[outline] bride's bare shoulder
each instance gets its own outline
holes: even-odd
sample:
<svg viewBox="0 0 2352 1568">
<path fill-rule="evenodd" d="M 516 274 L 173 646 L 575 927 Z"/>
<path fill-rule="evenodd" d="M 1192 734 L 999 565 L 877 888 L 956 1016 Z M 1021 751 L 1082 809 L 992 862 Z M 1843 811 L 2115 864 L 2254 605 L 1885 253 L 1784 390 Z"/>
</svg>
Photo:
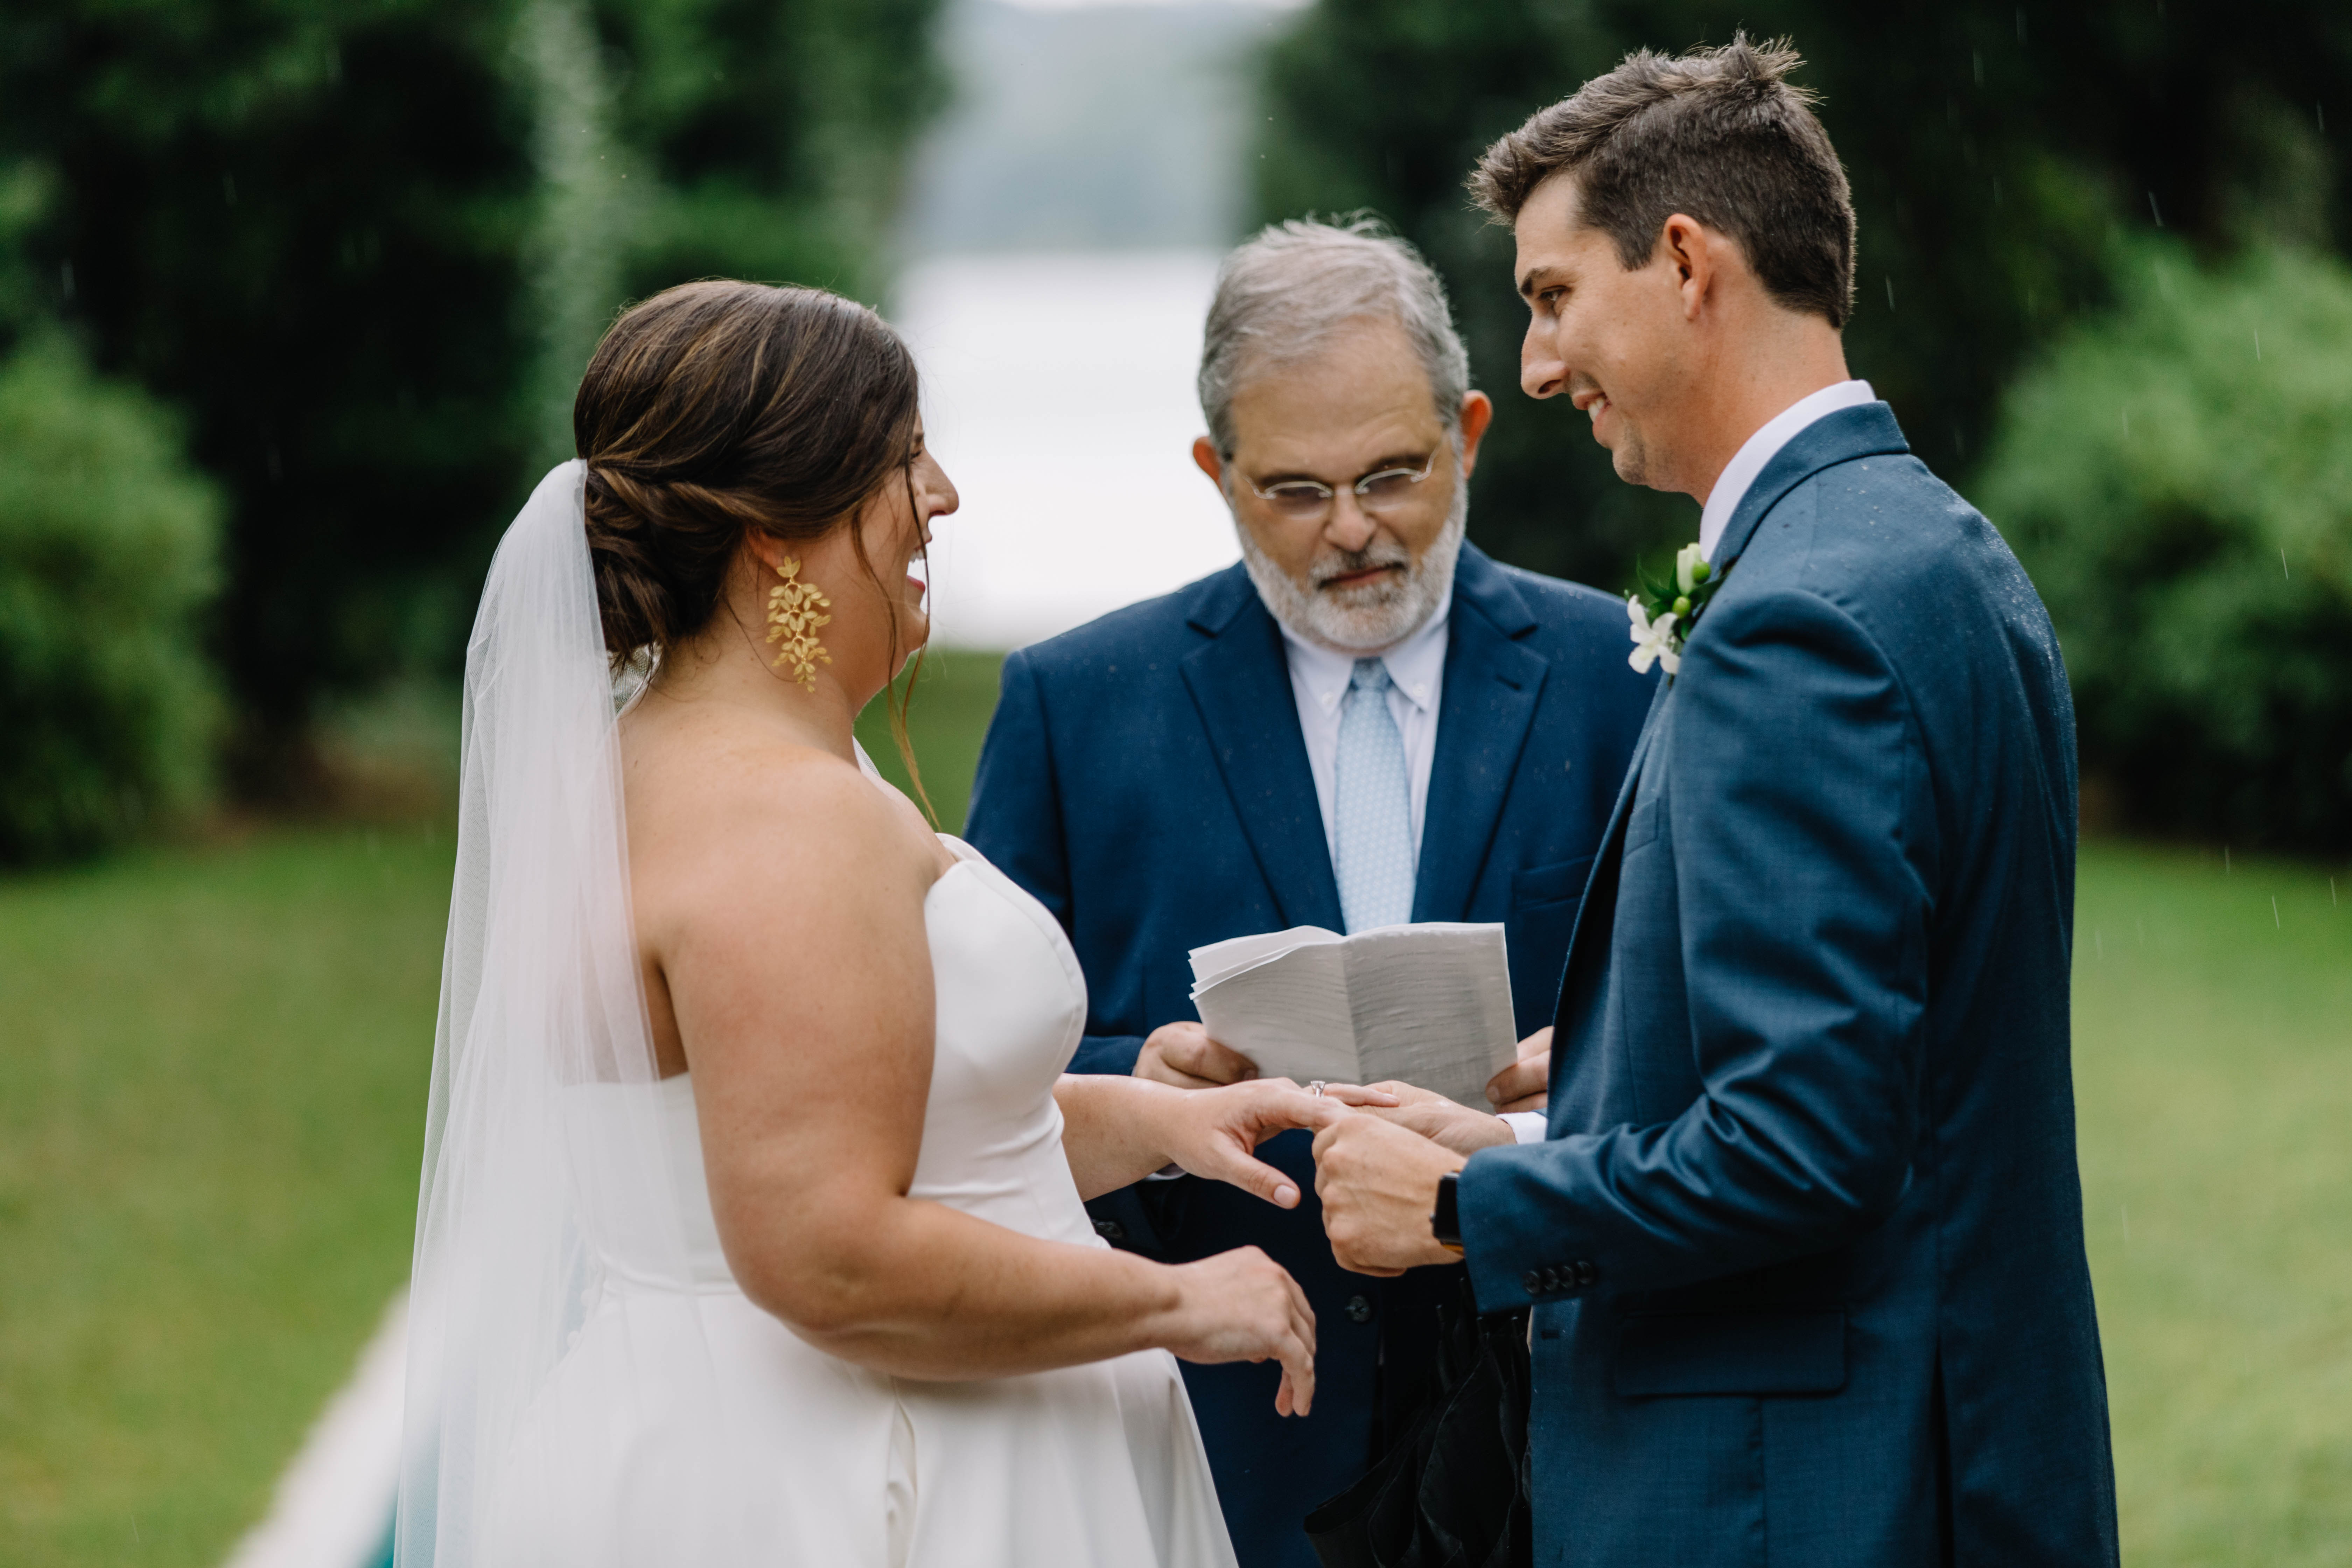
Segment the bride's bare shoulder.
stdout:
<svg viewBox="0 0 2352 1568">
<path fill-rule="evenodd" d="M 915 908 L 938 873 L 936 843 L 853 763 L 824 750 L 765 732 L 721 731 L 638 737 L 623 747 L 632 877 L 641 922 L 731 910 L 745 913 L 771 903 L 778 889 L 825 889 L 827 904 L 838 911 L 844 899 Z"/>
</svg>

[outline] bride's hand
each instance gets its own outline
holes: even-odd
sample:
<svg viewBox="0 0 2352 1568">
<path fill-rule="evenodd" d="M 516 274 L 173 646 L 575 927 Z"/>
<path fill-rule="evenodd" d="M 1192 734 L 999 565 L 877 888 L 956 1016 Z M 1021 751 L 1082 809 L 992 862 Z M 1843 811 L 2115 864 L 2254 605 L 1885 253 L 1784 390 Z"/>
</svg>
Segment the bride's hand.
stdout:
<svg viewBox="0 0 2352 1568">
<path fill-rule="evenodd" d="M 1278 1360 L 1283 1369 L 1275 1404 L 1279 1415 L 1307 1415 L 1314 1394 L 1315 1317 L 1304 1292 L 1287 1272 L 1255 1247 L 1244 1247 L 1190 1264 L 1171 1266 L 1179 1286 L 1179 1301 L 1155 1340 L 1181 1359 L 1204 1364 Z"/>
<path fill-rule="evenodd" d="M 1296 1183 L 1278 1169 L 1254 1157 L 1255 1149 L 1271 1136 L 1291 1129 L 1318 1130 L 1349 1110 L 1349 1104 L 1335 1098 L 1309 1094 L 1288 1079 L 1276 1078 L 1189 1092 L 1169 1106 L 1166 1143 L 1170 1161 L 1191 1174 L 1227 1182 L 1286 1209 L 1295 1207 L 1301 1199 Z M 1377 1090 L 1358 1090 L 1359 1104 L 1396 1106 L 1394 1097 Z"/>
</svg>

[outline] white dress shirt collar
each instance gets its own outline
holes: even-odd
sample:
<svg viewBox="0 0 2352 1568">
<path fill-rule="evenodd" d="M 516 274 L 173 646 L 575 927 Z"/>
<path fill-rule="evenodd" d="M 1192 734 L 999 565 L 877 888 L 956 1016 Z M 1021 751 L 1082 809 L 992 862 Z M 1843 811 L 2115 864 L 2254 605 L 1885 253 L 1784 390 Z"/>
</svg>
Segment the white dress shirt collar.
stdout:
<svg viewBox="0 0 2352 1568">
<path fill-rule="evenodd" d="M 1438 694 L 1447 647 L 1446 632 L 1451 604 L 1441 604 L 1427 622 L 1401 643 L 1381 656 L 1397 692 L 1423 714 L 1431 710 Z M 1324 711 L 1335 714 L 1349 688 L 1359 655 L 1336 651 L 1305 639 L 1278 620 L 1289 663 Z"/>
<path fill-rule="evenodd" d="M 1737 452 L 1717 480 L 1705 503 L 1698 542 L 1701 554 L 1711 562 L 1723 533 L 1757 477 L 1788 442 L 1808 426 L 1831 413 L 1874 401 L 1876 395 L 1866 380 L 1850 379 L 1822 389 L 1799 400 L 1757 430 Z"/>
</svg>

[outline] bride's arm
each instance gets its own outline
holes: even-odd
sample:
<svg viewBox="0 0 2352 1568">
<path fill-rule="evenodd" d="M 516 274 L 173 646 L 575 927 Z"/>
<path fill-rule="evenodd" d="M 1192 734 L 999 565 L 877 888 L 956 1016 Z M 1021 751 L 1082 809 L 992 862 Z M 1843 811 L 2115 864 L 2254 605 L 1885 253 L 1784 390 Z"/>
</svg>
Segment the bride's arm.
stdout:
<svg viewBox="0 0 2352 1568">
<path fill-rule="evenodd" d="M 845 766 L 761 758 L 698 782 L 694 810 L 666 814 L 631 846 L 641 940 L 652 953 L 692 1072 L 712 1205 L 730 1267 L 748 1296 L 819 1348 L 896 1374 L 939 1379 L 988 1377 L 1084 1363 L 1156 1346 L 1198 1361 L 1280 1359 L 1286 1371 L 1280 1406 L 1305 1410 L 1312 1391 L 1313 1313 L 1288 1275 L 1251 1248 L 1175 1268 L 1117 1251 L 1035 1239 L 908 1195 L 918 1159 L 933 1052 L 933 986 L 922 904 L 938 863 L 877 792 Z"/>
</svg>

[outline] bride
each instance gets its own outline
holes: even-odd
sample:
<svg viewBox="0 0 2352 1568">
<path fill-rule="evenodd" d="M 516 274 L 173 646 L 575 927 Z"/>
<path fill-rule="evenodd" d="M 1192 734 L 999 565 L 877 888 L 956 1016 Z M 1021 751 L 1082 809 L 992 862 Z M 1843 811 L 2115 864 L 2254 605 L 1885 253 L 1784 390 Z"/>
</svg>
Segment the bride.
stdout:
<svg viewBox="0 0 2352 1568">
<path fill-rule="evenodd" d="M 463 812 L 420 1202 L 398 1560 L 439 1568 L 947 1564 L 992 1568 L 1234 1562 L 1175 1362 L 1280 1361 L 1279 1409 L 1304 1415 L 1313 1397 L 1314 1319 L 1297 1285 L 1254 1247 L 1174 1268 L 1111 1249 L 1093 1234 L 1080 1202 L 1172 1164 L 1292 1206 L 1297 1190 L 1251 1152 L 1265 1137 L 1341 1113 L 1332 1102 L 1272 1080 L 1190 1094 L 1131 1079 L 1061 1076 L 1086 1020 L 1084 981 L 1053 915 L 878 779 L 853 740 L 852 721 L 927 637 L 921 584 L 906 572 L 957 495 L 922 444 L 914 364 L 894 332 L 866 309 L 818 290 L 709 281 L 672 289 L 627 311 L 595 353 L 574 405 L 578 460 L 547 476 L 500 543 L 468 649 Z"/>
</svg>

